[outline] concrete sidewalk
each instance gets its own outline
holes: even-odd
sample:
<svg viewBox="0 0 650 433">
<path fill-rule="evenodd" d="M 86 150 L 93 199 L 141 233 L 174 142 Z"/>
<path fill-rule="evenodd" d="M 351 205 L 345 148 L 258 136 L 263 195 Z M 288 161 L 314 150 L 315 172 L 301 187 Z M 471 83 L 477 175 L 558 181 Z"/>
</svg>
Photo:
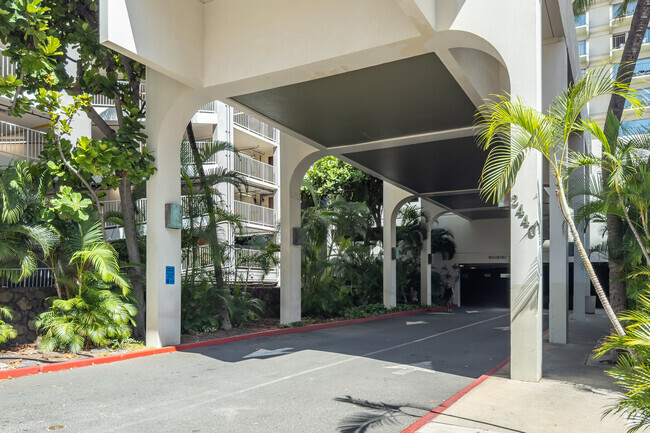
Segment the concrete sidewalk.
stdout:
<svg viewBox="0 0 650 433">
<path fill-rule="evenodd" d="M 590 358 L 598 340 L 608 332 L 609 322 L 605 314 L 588 315 L 585 322 L 570 321 L 569 345 L 549 344 L 547 337 L 544 346 L 544 378 L 538 384 L 509 380 L 509 364 L 483 382 L 430 422 L 417 431 L 423 433 L 443 433 L 516 432 L 537 433 L 560 432 L 573 433 L 581 431 L 612 433 L 625 433 L 628 428 L 624 420 L 613 414 L 601 419 L 605 409 L 612 407 L 616 402 L 619 390 L 611 378 L 603 373 L 609 366 Z"/>
</svg>

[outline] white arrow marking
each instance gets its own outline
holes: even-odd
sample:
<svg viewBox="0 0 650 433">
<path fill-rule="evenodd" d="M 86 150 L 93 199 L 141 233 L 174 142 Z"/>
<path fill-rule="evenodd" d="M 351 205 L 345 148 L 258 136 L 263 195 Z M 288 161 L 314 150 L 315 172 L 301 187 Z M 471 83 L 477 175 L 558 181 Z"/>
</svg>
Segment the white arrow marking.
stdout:
<svg viewBox="0 0 650 433">
<path fill-rule="evenodd" d="M 472 310 L 470 311 L 466 311 L 467 314 L 472 314 L 479 313 L 479 311 L 477 310 Z"/>
<path fill-rule="evenodd" d="M 270 350 L 264 349 L 260 349 L 254 352 L 243 357 L 244 359 L 249 358 L 254 358 L 274 356 L 283 355 L 289 353 L 288 351 L 293 350 L 293 348 L 282 348 L 280 349 Z"/>
<path fill-rule="evenodd" d="M 421 368 L 429 370 L 433 370 L 431 361 L 426 361 L 422 362 L 411 364 L 412 367 Z"/>
<path fill-rule="evenodd" d="M 436 373 L 430 368 L 423 368 L 416 365 L 427 364 L 430 366 L 432 364 L 429 362 L 427 363 L 420 363 L 413 365 L 406 366 L 404 365 L 383 367 L 387 369 L 397 370 L 391 373 L 393 374 L 402 376 L 415 372 Z"/>
<path fill-rule="evenodd" d="M 423 321 L 417 321 L 411 322 L 407 321 L 406 324 L 407 326 L 414 325 L 426 324 L 429 322 Z"/>
<path fill-rule="evenodd" d="M 505 326 L 501 327 L 496 327 L 493 329 L 505 331 L 509 331 L 510 330 L 510 326 Z"/>
</svg>

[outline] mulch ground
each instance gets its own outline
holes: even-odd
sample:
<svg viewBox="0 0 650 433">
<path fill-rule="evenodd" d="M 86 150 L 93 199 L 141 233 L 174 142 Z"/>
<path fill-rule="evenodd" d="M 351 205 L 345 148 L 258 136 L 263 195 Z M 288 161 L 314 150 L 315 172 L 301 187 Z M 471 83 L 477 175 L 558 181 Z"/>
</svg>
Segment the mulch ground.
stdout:
<svg viewBox="0 0 650 433">
<path fill-rule="evenodd" d="M 13 369 L 45 364 L 98 357 L 147 349 L 150 348 L 142 345 L 130 345 L 124 348 L 116 349 L 95 349 L 84 351 L 74 354 L 67 352 L 42 352 L 38 350 L 36 342 L 29 344 L 10 346 L 0 348 L 0 371 L 9 369 Z M 200 342 L 229 337 L 248 334 L 281 328 L 278 318 L 262 318 L 251 322 L 246 325 L 228 330 L 221 329 L 213 332 L 197 333 L 181 334 L 181 344 Z M 343 317 L 337 318 L 303 318 L 301 323 L 308 324 L 328 323 L 345 320 Z"/>
</svg>

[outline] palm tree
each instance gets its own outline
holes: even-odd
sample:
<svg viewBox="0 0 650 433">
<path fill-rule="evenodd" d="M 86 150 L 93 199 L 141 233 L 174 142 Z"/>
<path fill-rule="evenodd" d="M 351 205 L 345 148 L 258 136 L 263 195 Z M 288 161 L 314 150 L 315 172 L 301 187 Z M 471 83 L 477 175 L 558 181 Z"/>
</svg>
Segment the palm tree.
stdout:
<svg viewBox="0 0 650 433">
<path fill-rule="evenodd" d="M 648 193 L 634 186 L 634 181 L 641 181 L 641 186 L 647 186 L 647 181 L 643 175 L 645 158 L 643 158 L 644 152 L 650 150 L 650 139 L 647 135 L 647 131 L 637 131 L 638 133 L 613 140 L 605 135 L 594 137 L 602 143 L 602 156 L 588 154 L 574 153 L 570 164 L 576 168 L 589 165 L 599 166 L 609 175 L 606 179 L 606 186 L 611 190 L 622 213 L 640 248 L 647 265 L 650 266 L 650 257 L 646 246 L 630 216 L 629 207 L 636 204 L 636 208 L 640 211 L 640 218 L 646 222 L 642 225 L 647 235 L 647 212 L 650 205 L 644 198 Z M 621 123 L 610 113 L 606 122 L 605 131 L 607 131 L 610 123 L 617 125 Z M 608 130 L 618 130 L 618 126 L 610 126 Z M 610 213 L 616 215 L 615 211 Z M 639 179 L 638 174 L 642 174 Z"/>
<path fill-rule="evenodd" d="M 186 191 L 190 194 L 187 211 L 190 212 L 190 227 L 186 234 L 186 239 L 192 239 L 196 247 L 197 242 L 207 241 L 211 257 L 214 274 L 214 282 L 219 287 L 225 287 L 223 268 L 226 255 L 226 245 L 219 240 L 219 227 L 227 223 L 239 226 L 239 219 L 219 206 L 220 194 L 216 186 L 220 184 L 229 184 L 240 190 L 245 186 L 245 181 L 240 174 L 222 167 L 216 167 L 213 173 L 206 174 L 203 167 L 204 163 L 220 152 L 225 151 L 235 152 L 235 150 L 230 143 L 217 141 L 210 141 L 199 147 L 195 139 L 191 123 L 187 127 L 188 142 L 183 142 L 181 154 L 181 175 L 184 181 Z M 229 311 L 225 304 L 219 312 L 222 328 L 228 330 L 232 328 Z M 197 188 L 194 183 L 192 176 L 198 174 L 199 183 Z M 207 216 L 207 224 L 202 223 L 205 216 Z M 197 249 L 192 249 L 194 255 Z"/>
<path fill-rule="evenodd" d="M 477 118 L 479 146 L 489 151 L 479 183 L 480 192 L 483 198 L 496 202 L 505 195 L 514 183 L 522 163 L 530 151 L 539 151 L 548 162 L 558 186 L 555 194 L 578 251 L 605 311 L 617 333 L 624 335 L 625 333 L 612 308 L 595 273 L 586 251 L 580 239 L 567 201 L 565 181 L 570 173 L 566 160 L 571 151 L 568 147 L 568 140 L 572 135 L 586 132 L 598 137 L 604 137 L 605 133 L 595 121 L 580 118 L 580 114 L 588 102 L 599 96 L 618 94 L 629 100 L 636 109 L 640 109 L 640 103 L 634 92 L 627 86 L 612 79 L 610 71 L 604 67 L 599 67 L 588 72 L 584 78 L 556 97 L 547 115 L 523 104 L 521 100 L 507 96 L 498 96 L 481 107 Z"/>
<path fill-rule="evenodd" d="M 618 69 L 616 73 L 616 80 L 626 86 L 630 85 L 640 52 L 650 20 L 650 0 L 623 0 L 615 18 L 621 18 L 625 16 L 629 6 L 635 4 L 635 8 Z M 622 219 L 615 214 L 608 213 L 606 219 L 609 249 L 609 266 L 610 296 L 612 297 L 615 311 L 622 311 L 626 305 L 626 287 L 623 269 L 624 256 L 620 252 L 620 247 L 623 240 Z M 623 113 L 625 102 L 624 96 L 612 93 L 607 113 L 612 113 L 615 119 L 620 122 Z M 574 15 L 585 13 L 589 7 L 597 2 L 597 0 L 573 0 Z M 613 124 L 605 129 L 606 135 L 615 143 L 619 132 Z M 602 170 L 602 182 L 607 183 L 608 174 L 606 170 Z"/>
<path fill-rule="evenodd" d="M 19 162 L 7 168 L 0 176 L 0 276 L 6 276 L 15 282 L 29 276 L 36 269 L 37 265 L 43 254 L 47 255 L 58 240 L 58 232 L 40 218 L 45 208 L 45 193 L 48 183 L 44 175 L 36 176 L 33 166 L 25 162 Z M 15 270 L 18 263 L 19 270 Z"/>
<path fill-rule="evenodd" d="M 444 228 L 434 227 L 431 232 L 431 250 L 432 254 L 439 253 L 442 255 L 443 260 L 451 260 L 455 256 L 456 250 L 456 246 L 452 232 Z"/>
</svg>

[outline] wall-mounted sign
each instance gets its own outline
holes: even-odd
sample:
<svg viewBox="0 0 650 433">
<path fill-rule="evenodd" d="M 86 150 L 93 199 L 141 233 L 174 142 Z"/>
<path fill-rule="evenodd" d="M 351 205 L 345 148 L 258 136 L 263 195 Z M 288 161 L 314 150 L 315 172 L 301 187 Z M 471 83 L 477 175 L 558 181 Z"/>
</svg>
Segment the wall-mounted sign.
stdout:
<svg viewBox="0 0 650 433">
<path fill-rule="evenodd" d="M 165 227 L 172 229 L 182 229 L 182 207 L 180 204 L 172 203 L 166 203 L 165 206 Z"/>
<path fill-rule="evenodd" d="M 166 266 L 165 275 L 165 283 L 169 285 L 171 285 L 175 284 L 175 267 L 173 266 Z"/>
</svg>

